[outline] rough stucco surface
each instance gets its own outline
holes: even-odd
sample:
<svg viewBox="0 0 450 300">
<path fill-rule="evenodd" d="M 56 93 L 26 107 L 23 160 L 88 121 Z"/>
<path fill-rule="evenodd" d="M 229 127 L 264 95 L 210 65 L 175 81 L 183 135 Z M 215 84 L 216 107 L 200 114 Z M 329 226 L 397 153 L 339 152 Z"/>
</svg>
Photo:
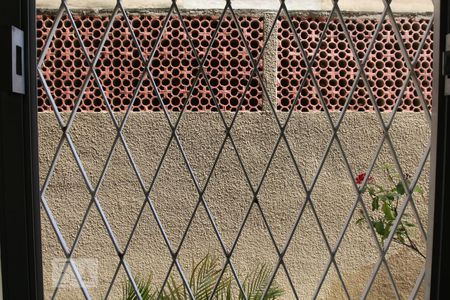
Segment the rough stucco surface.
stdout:
<svg viewBox="0 0 450 300">
<path fill-rule="evenodd" d="M 206 190 L 205 197 L 227 248 L 232 244 L 252 198 L 251 193 L 230 142 L 227 142 Z M 150 194 L 173 247 L 178 245 L 198 197 L 176 144 L 172 143 Z M 282 141 L 261 188 L 259 200 L 278 246 L 285 243 L 305 195 L 286 147 Z M 122 248 L 126 243 L 144 199 L 142 191 L 121 144 L 118 145 L 98 193 L 98 199 Z M 334 246 L 355 198 L 355 193 L 337 145 L 333 145 L 311 195 L 330 245 Z M 330 256 L 310 206 L 307 206 L 285 257 L 286 264 L 301 299 L 311 298 Z M 65 145 L 46 194 L 49 205 L 68 244 L 72 244 L 74 237 L 90 199 L 82 178 L 68 147 Z M 256 187 L 262 175 L 277 137 L 278 130 L 272 114 L 263 113 L 239 113 L 232 134 L 252 183 Z M 224 129 L 217 113 L 186 113 L 181 121 L 178 133 L 199 183 L 203 186 L 224 136 Z M 162 113 L 136 113 L 132 112 L 123 132 L 146 186 L 150 184 L 169 137 L 169 128 Z M 295 157 L 309 187 L 331 136 L 330 127 L 324 113 L 294 113 L 286 132 Z M 359 206 L 336 255 L 336 261 L 352 296 L 357 298 L 364 288 L 374 263 L 378 259 L 376 247 L 367 227 L 354 224 L 359 215 Z M 90 180 L 96 185 L 114 137 L 114 128 L 108 113 L 78 113 L 71 131 L 73 139 Z M 170 264 L 170 257 L 150 210 L 146 206 L 125 258 L 133 273 L 142 277 L 152 273 L 156 284 L 161 285 Z M 89 216 L 73 257 L 79 259 L 93 259 L 97 264 L 95 275 L 98 280 L 96 286 L 87 286 L 96 300 L 103 296 L 119 262 L 98 213 L 94 208 Z M 339 137 L 354 172 L 366 170 L 383 133 L 374 113 L 347 113 L 340 129 Z M 421 113 L 398 113 L 392 127 L 391 136 L 404 171 L 413 175 L 429 139 L 430 130 Z M 239 274 L 244 274 L 258 263 L 276 264 L 277 256 L 259 212 L 253 209 L 231 260 Z M 180 261 L 183 268 L 189 273 L 192 259 L 199 259 L 208 252 L 215 253 L 222 258 L 219 244 L 204 209 L 201 205 L 180 251 Z M 408 250 L 393 244 L 387 258 L 401 294 L 406 298 L 412 288 L 423 264 L 422 259 Z M 40 113 L 39 117 L 41 182 L 46 175 L 61 134 L 52 113 Z M 54 273 L 61 272 L 53 263 L 63 256 L 48 219 L 42 214 L 44 269 L 46 298 L 50 298 L 54 285 Z M 322 299 L 337 299 L 346 298 L 333 266 L 318 297 Z M 395 298 L 387 278 L 386 271 L 383 266 L 370 294 L 371 299 L 388 299 Z M 374 178 L 383 184 L 379 166 L 383 163 L 394 163 L 386 144 L 375 166 Z M 78 299 L 83 297 L 79 289 L 65 286 L 58 295 L 60 299 Z M 416 203 L 423 222 L 427 221 L 427 192 L 424 198 L 416 197 Z M 114 299 L 119 297 L 126 273 L 121 268 L 113 289 Z M 285 299 L 293 299 L 285 274 L 281 270 L 275 280 L 286 289 Z M 419 184 L 427 190 L 428 182 L 428 162 Z M 418 229 L 412 229 L 416 240 L 421 241 Z M 408 208 L 409 220 L 414 221 L 412 211 Z M 225 113 L 227 121 L 231 118 L 231 113 Z"/>
<path fill-rule="evenodd" d="M 431 0 L 393 0 L 391 6 L 394 12 L 428 12 L 433 11 L 433 5 Z M 381 12 L 384 7 L 383 1 L 340 0 L 339 5 L 342 10 L 353 11 L 367 11 Z M 302 1 L 286 0 L 287 7 L 292 10 L 330 10 L 332 6 L 332 0 L 310 0 Z M 279 0 L 235 0 L 231 2 L 235 9 L 278 9 L 279 5 Z M 113 8 L 117 0 L 69 0 L 68 3 L 71 8 L 84 9 L 88 9 Z M 225 4 L 225 0 L 213 0 L 200 2 L 196 0 L 178 0 L 177 3 L 180 8 L 191 9 L 212 9 L 223 8 Z M 126 8 L 162 8 L 169 7 L 173 1 L 170 0 L 122 0 Z M 37 8 L 58 8 L 61 2 L 60 0 L 37 0 Z"/>
</svg>

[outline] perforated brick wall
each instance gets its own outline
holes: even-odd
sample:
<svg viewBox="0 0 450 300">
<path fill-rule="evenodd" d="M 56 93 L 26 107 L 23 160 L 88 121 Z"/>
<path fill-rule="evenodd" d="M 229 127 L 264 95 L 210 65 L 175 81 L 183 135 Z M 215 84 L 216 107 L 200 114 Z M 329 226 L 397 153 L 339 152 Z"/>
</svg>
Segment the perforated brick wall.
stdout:
<svg viewBox="0 0 450 300">
<path fill-rule="evenodd" d="M 180 20 L 173 16 L 149 66 L 156 81 L 155 82 L 168 110 L 179 111 L 193 84 L 198 65 Z M 206 61 L 205 68 L 210 83 L 222 110 L 235 110 L 238 105 L 251 71 L 250 60 L 235 23 L 229 17 L 224 20 Z M 114 111 L 124 111 L 128 106 L 143 70 L 143 64 L 123 16 L 115 20 L 104 49 L 95 69 Z M 58 26 L 42 68 L 47 83 L 55 99 L 58 109 L 65 111 L 71 110 L 81 89 L 88 67 L 80 44 L 76 38 L 74 29 L 66 16 Z M 129 19 L 145 56 L 149 57 L 164 21 L 165 16 L 134 16 Z M 204 57 L 212 35 L 218 24 L 218 17 L 208 16 L 186 17 L 184 20 L 200 58 Z M 96 52 L 109 21 L 108 17 L 86 16 L 77 17 L 75 21 L 92 59 Z M 256 58 L 261 50 L 263 41 L 263 19 L 254 17 L 240 17 L 239 21 L 252 53 Z M 186 108 L 191 111 L 207 111 L 215 109 L 213 98 L 202 74 Z M 146 76 L 132 110 L 145 111 L 159 111 L 161 107 L 150 80 Z M 81 111 L 101 111 L 106 109 L 100 90 L 92 79 L 87 88 L 80 107 Z M 262 88 L 253 78 L 249 89 L 244 98 L 241 110 L 252 111 L 260 110 L 262 106 Z M 53 17 L 40 15 L 37 20 L 38 54 L 40 54 L 54 21 Z M 46 111 L 52 109 L 41 83 L 38 91 L 39 111 Z M 259 71 L 263 71 L 261 62 Z"/>
<path fill-rule="evenodd" d="M 156 51 L 150 67 L 160 94 L 168 110 L 179 111 L 193 83 L 198 65 L 180 20 L 173 17 Z M 122 17 L 117 17 L 95 69 L 100 78 L 106 96 L 110 102 L 114 111 L 124 111 L 128 106 L 143 70 L 143 64 L 126 23 Z M 204 66 L 222 110 L 235 111 L 251 73 L 249 57 L 232 18 L 226 18 Z M 60 111 L 70 111 L 80 93 L 84 78 L 89 68 L 72 26 L 64 16 L 49 47 L 42 69 L 47 83 Z M 314 73 L 329 110 L 341 110 L 349 94 L 357 71 L 356 62 L 338 20 L 332 20 L 313 66 Z M 365 68 L 374 95 L 382 111 L 390 111 L 397 100 L 408 71 L 390 23 L 385 21 Z M 279 18 L 277 37 L 277 108 L 282 111 L 289 110 L 306 72 L 306 67 L 287 21 Z M 130 21 L 146 58 L 150 55 L 164 20 L 164 16 L 131 16 Z M 92 16 L 76 16 L 75 21 L 92 60 L 109 21 L 108 17 Z M 201 59 L 204 55 L 213 32 L 218 23 L 218 18 L 213 16 L 183 17 L 188 29 Z M 316 47 L 326 23 L 326 17 L 293 17 L 294 25 L 310 58 Z M 360 58 L 364 56 L 378 21 L 376 18 L 346 18 L 347 26 Z M 415 55 L 429 23 L 428 18 L 397 18 L 410 59 Z M 431 107 L 432 59 L 432 33 L 427 38 L 415 69 L 426 101 Z M 254 56 L 259 55 L 264 42 L 264 19 L 260 17 L 240 17 L 239 21 Z M 216 109 L 205 79 L 201 76 L 186 109 L 192 111 L 208 111 Z M 159 101 L 150 81 L 146 78 L 137 96 L 133 111 L 156 111 L 161 110 Z M 318 95 L 309 78 L 302 90 L 295 109 L 306 112 L 323 110 Z M 81 103 L 80 111 L 105 111 L 106 107 L 97 84 L 91 79 Z M 258 111 L 263 109 L 263 95 L 261 86 L 256 79 L 252 79 L 241 109 L 247 111 Z M 364 83 L 360 80 L 347 109 L 357 111 L 372 111 L 373 107 Z M 399 111 L 421 111 L 422 107 L 414 86 L 410 81 L 403 96 Z M 37 19 L 38 55 L 44 45 L 53 23 L 54 17 L 40 14 Z M 40 82 L 38 82 L 38 106 L 40 112 L 51 110 L 50 102 Z M 258 68 L 263 75 L 263 59 Z"/>
<path fill-rule="evenodd" d="M 330 24 L 313 65 L 313 72 L 320 88 L 329 110 L 340 110 L 344 105 L 349 94 L 358 70 L 356 62 L 339 21 L 335 18 Z M 390 22 L 385 21 L 368 59 L 365 70 L 378 105 L 382 111 L 388 111 L 392 109 L 397 100 L 407 75 L 408 69 L 397 42 Z M 306 72 L 307 68 L 295 39 L 288 21 L 281 18 L 278 22 L 277 106 L 279 110 L 285 111 L 289 110 L 296 96 Z M 310 61 L 326 24 L 326 18 L 317 18 L 297 17 L 292 20 Z M 379 20 L 375 19 L 368 19 L 346 18 L 346 24 L 360 59 L 364 57 Z M 424 36 L 430 19 L 398 18 L 397 20 L 408 54 L 412 60 Z M 432 33 L 426 37 L 424 46 L 415 69 L 426 101 L 431 107 L 432 91 Z M 316 90 L 309 76 L 297 102 L 295 110 L 308 111 L 323 110 Z M 358 85 L 350 101 L 349 110 L 360 111 L 369 111 L 373 109 L 368 92 L 362 80 L 358 80 Z M 410 81 L 402 98 L 403 102 L 399 107 L 399 111 L 421 111 L 422 107 L 414 85 Z"/>
</svg>

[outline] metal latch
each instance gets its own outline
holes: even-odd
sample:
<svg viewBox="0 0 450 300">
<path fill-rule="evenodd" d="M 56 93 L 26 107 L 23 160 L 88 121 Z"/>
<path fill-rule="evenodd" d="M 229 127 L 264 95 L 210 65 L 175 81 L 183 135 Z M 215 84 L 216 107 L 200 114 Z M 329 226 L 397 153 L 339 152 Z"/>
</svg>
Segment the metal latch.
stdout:
<svg viewBox="0 0 450 300">
<path fill-rule="evenodd" d="M 24 57 L 24 32 L 21 30 L 11 25 L 11 86 L 12 92 L 21 94 L 25 94 Z"/>
<path fill-rule="evenodd" d="M 24 37 L 24 32 L 18 28 L 13 26 L 0 26 L 0 38 L 3 42 L 2 46 L 6 55 L 0 56 L 0 68 L 3 72 L 0 75 L 0 90 L 4 92 L 11 92 L 21 94 L 25 94 L 25 66 L 24 62 L 25 58 Z"/>
<path fill-rule="evenodd" d="M 446 34 L 446 38 L 445 51 L 442 58 L 443 62 L 443 68 L 442 70 L 444 78 L 444 95 L 449 97 L 450 93 L 450 34 Z"/>
</svg>

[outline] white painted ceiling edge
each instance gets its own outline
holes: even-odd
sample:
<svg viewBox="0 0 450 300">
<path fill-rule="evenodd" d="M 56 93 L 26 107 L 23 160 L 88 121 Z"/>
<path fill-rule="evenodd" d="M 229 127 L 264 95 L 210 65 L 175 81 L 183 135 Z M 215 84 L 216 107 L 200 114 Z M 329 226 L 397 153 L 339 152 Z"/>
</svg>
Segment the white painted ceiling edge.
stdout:
<svg viewBox="0 0 450 300">
<path fill-rule="evenodd" d="M 433 12 L 433 7 L 432 0 L 393 0 L 391 6 L 393 11 L 397 13 L 408 12 L 420 13 L 421 12 Z M 383 0 L 369 0 L 365 1 L 359 0 L 339 0 L 339 6 L 343 11 L 380 12 L 384 9 Z M 307 10 L 326 11 L 332 8 L 331 0 L 286 0 L 287 7 L 291 10 Z M 236 9 L 277 9 L 279 6 L 279 0 L 232 0 L 232 6 Z M 177 0 L 179 8 L 188 9 L 220 9 L 224 7 L 225 0 Z M 69 7 L 76 9 L 110 9 L 114 7 L 116 0 L 68 0 Z M 169 7 L 172 0 L 123 0 L 123 3 L 126 8 L 138 9 L 161 8 Z M 46 9 L 54 9 L 58 8 L 61 2 L 60 0 L 37 0 L 37 8 Z"/>
</svg>

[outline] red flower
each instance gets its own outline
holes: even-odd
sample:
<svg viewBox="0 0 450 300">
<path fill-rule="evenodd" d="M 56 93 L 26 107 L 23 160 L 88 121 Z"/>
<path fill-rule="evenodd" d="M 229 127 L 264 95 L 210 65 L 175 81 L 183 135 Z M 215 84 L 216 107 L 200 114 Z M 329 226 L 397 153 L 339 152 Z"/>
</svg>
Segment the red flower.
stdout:
<svg viewBox="0 0 450 300">
<path fill-rule="evenodd" d="M 361 184 L 364 180 L 366 177 L 366 172 L 360 172 L 362 173 L 358 174 L 356 178 L 355 179 L 355 180 L 357 184 Z M 368 181 L 368 183 L 371 183 L 373 181 L 373 177 L 369 176 Z"/>
</svg>

